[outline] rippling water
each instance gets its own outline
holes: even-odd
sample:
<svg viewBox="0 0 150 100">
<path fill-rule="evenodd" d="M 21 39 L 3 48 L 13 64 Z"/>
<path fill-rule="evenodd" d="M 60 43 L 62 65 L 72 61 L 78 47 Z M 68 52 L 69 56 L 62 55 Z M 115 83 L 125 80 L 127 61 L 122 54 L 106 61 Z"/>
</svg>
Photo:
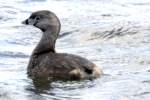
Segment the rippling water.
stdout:
<svg viewBox="0 0 150 100">
<path fill-rule="evenodd" d="M 1 0 L 0 3 L 0 40 L 0 100 L 149 100 L 150 96 L 150 0 L 10 0 Z M 104 75 L 99 79 L 92 81 L 80 81 L 62 82 L 60 81 L 52 82 L 41 87 L 41 85 L 34 82 L 27 78 L 26 69 L 31 52 L 40 39 L 41 33 L 38 29 L 28 26 L 21 25 L 21 21 L 28 17 L 32 11 L 47 9 L 56 13 L 60 19 L 62 24 L 61 33 L 56 45 L 57 52 L 66 52 L 80 55 L 89 59 L 95 63 L 103 69 Z"/>
</svg>

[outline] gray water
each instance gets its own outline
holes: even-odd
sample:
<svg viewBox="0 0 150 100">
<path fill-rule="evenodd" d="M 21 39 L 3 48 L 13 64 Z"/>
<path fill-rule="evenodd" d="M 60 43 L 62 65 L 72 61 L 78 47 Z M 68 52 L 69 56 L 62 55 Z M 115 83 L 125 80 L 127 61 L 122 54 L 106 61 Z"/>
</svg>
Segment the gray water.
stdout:
<svg viewBox="0 0 150 100">
<path fill-rule="evenodd" d="M 150 0 L 1 0 L 0 3 L 0 69 L 0 100 L 150 100 Z M 57 52 L 63 52 L 75 54 L 85 57 L 97 64 L 102 69 L 104 73 L 102 77 L 92 81 L 84 80 L 86 81 L 71 81 L 65 82 L 57 81 L 46 84 L 42 87 L 38 87 L 26 76 L 26 68 L 32 51 L 40 39 L 41 35 L 41 31 L 31 26 L 25 26 L 20 23 L 29 16 L 34 11 L 41 10 L 46 9 L 53 11 L 61 19 L 62 27 L 59 39 L 57 41 L 56 48 Z"/>
</svg>

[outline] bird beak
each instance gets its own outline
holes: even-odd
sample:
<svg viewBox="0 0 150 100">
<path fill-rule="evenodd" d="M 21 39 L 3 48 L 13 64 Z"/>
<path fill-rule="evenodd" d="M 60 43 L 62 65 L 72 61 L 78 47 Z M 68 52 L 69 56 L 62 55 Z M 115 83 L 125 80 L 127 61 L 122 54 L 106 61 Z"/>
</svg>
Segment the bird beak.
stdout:
<svg viewBox="0 0 150 100">
<path fill-rule="evenodd" d="M 30 24 L 28 22 L 28 19 L 27 19 L 23 21 L 22 20 L 22 24 L 26 25 Z"/>
</svg>

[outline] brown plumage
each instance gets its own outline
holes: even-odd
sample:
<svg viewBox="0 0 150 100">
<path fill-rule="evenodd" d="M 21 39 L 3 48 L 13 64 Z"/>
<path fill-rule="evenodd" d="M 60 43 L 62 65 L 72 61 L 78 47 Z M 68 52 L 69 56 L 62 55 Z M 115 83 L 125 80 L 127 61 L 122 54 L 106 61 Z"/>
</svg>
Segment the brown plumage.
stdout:
<svg viewBox="0 0 150 100">
<path fill-rule="evenodd" d="M 23 22 L 24 24 L 28 25 L 32 25 L 40 29 L 43 33 L 42 37 L 40 41 L 34 50 L 32 54 L 29 62 L 27 71 L 29 76 L 34 79 L 39 78 L 47 78 L 66 79 L 72 80 L 77 79 L 75 80 L 82 79 L 91 79 L 99 77 L 102 73 L 102 70 L 101 70 L 94 64 L 88 60 L 79 56 L 71 54 L 61 53 L 56 53 L 55 50 L 55 43 L 60 31 L 60 26 L 61 28 L 60 22 L 56 15 L 55 14 L 51 12 L 46 10 L 41 10 L 43 11 L 39 11 L 32 13 L 30 17 Z"/>
</svg>

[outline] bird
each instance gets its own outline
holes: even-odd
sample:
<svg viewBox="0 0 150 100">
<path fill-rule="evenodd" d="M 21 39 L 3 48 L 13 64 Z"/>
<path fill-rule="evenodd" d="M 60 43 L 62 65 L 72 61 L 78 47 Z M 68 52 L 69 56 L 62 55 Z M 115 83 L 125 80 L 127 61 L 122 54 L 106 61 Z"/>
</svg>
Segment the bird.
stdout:
<svg viewBox="0 0 150 100">
<path fill-rule="evenodd" d="M 89 60 L 78 55 L 71 54 L 65 53 L 57 53 L 55 49 L 55 47 L 56 41 L 59 35 L 61 27 L 61 25 L 60 21 L 56 15 L 56 14 L 48 10 L 40 10 L 34 12 L 26 19 L 25 19 L 22 23 L 26 25 L 31 25 L 41 30 L 42 34 L 41 40 L 39 42 L 33 51 L 30 57 L 30 59 L 27 68 L 27 73 L 30 78 L 35 79 L 49 79 L 47 78 L 53 79 L 77 80 L 92 79 L 99 78 L 103 73 L 103 71 L 93 63 Z"/>
</svg>

